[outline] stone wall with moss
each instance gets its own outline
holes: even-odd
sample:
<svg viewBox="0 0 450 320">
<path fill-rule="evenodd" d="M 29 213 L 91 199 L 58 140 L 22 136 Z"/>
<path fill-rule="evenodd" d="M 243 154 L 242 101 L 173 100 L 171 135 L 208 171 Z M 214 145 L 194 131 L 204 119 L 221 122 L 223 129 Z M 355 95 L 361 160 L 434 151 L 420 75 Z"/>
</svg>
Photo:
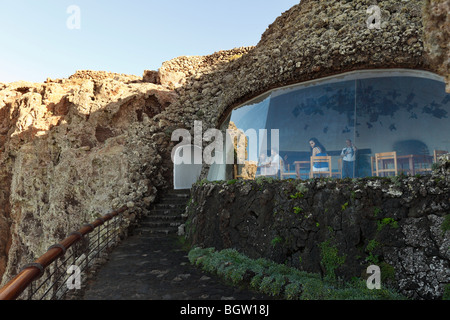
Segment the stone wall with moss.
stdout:
<svg viewBox="0 0 450 320">
<path fill-rule="evenodd" d="M 450 204 L 449 200 L 450 182 L 450 163 L 447 159 L 432 175 L 417 177 L 398 176 L 400 177 L 346 179 L 274 180 L 263 178 L 252 180 L 235 180 L 219 182 L 200 181 L 191 191 L 192 197 L 186 211 L 188 218 L 186 225 L 187 237 L 192 245 L 202 247 L 213 247 L 217 249 L 234 248 L 252 258 L 266 258 L 295 267 L 308 272 L 319 273 L 323 276 L 349 280 L 353 277 L 365 277 L 368 266 L 376 265 L 381 268 L 382 284 L 394 287 L 407 296 L 414 299 L 437 299 L 443 296 L 444 288 L 450 284 Z"/>
</svg>

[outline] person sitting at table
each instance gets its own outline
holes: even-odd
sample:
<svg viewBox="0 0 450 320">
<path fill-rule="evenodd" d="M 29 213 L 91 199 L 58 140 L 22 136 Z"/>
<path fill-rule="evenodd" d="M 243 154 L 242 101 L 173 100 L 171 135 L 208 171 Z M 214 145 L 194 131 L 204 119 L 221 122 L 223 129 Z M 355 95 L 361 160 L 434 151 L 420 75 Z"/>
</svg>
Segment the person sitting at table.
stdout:
<svg viewBox="0 0 450 320">
<path fill-rule="evenodd" d="M 261 175 L 274 176 L 278 176 L 278 175 L 280 168 L 280 161 L 281 159 L 276 149 L 272 147 L 271 152 L 271 156 L 266 159 L 265 153 L 261 154 L 260 159 Z"/>
<path fill-rule="evenodd" d="M 321 156 L 327 156 L 327 153 L 325 147 L 315 138 L 310 138 L 309 142 L 311 149 L 311 153 L 312 157 Z M 314 162 L 313 165 L 313 169 L 312 167 L 313 172 L 327 171 L 329 170 L 328 165 L 328 163 L 324 162 Z"/>
<path fill-rule="evenodd" d="M 267 155 L 265 153 L 261 153 L 259 157 L 258 166 L 258 167 L 260 170 L 260 175 L 264 175 L 266 174 L 267 160 Z"/>
</svg>

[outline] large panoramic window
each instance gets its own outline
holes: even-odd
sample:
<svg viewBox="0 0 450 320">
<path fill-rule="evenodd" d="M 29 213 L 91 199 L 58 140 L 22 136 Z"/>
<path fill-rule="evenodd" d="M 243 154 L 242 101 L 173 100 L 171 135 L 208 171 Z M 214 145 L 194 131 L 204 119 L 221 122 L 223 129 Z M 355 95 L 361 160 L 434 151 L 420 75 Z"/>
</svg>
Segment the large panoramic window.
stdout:
<svg viewBox="0 0 450 320">
<path fill-rule="evenodd" d="M 442 79 L 434 74 L 420 71 L 390 70 L 386 71 L 361 71 L 273 90 L 235 109 L 223 124 L 221 129 L 237 130 L 247 137 L 244 143 L 235 142 L 232 146 L 225 147 L 224 154 L 234 153 L 235 163 L 212 165 L 208 176 L 208 180 L 225 180 L 233 178 L 253 179 L 259 176 L 268 176 L 280 178 L 307 179 L 318 177 L 351 178 L 373 176 L 429 174 L 438 156 L 450 150 L 450 94 L 445 93 L 445 85 Z M 247 134 L 257 132 L 257 138 Z M 245 148 L 245 153 L 239 152 L 239 148 Z"/>
</svg>

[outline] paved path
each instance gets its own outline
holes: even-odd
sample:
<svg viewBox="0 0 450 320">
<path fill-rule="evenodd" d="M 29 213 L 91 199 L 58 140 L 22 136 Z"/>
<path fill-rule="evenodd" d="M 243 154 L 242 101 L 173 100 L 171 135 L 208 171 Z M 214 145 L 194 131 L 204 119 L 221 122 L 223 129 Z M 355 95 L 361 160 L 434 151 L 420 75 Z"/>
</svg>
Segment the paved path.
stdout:
<svg viewBox="0 0 450 320">
<path fill-rule="evenodd" d="M 261 300 L 267 300 L 272 298 L 251 291 L 233 287 L 227 285 L 216 276 L 205 273 L 198 268 L 190 264 L 187 256 L 188 252 L 182 249 L 175 235 L 142 235 L 137 234 L 125 239 L 111 254 L 106 264 L 102 267 L 88 285 L 84 293 L 84 300 L 250 300 L 254 299 Z"/>
</svg>

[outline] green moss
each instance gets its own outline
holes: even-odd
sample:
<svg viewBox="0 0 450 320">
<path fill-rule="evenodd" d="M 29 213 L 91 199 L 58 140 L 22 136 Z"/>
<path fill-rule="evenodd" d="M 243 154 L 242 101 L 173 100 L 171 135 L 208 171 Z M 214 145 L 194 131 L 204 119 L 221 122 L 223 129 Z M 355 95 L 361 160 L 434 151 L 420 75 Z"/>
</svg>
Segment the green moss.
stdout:
<svg viewBox="0 0 450 320">
<path fill-rule="evenodd" d="M 283 242 L 283 238 L 278 236 L 276 237 L 273 239 L 272 239 L 271 243 L 274 248 L 277 244 L 278 244 Z"/>
<path fill-rule="evenodd" d="M 444 288 L 443 300 L 450 300 L 450 284 L 446 284 Z"/>
<path fill-rule="evenodd" d="M 380 260 L 379 261 L 379 256 L 374 254 L 374 250 L 380 246 L 380 243 L 373 239 L 369 241 L 367 246 L 366 247 L 366 252 L 368 252 L 368 256 L 365 260 L 371 264 L 379 264 Z"/>
<path fill-rule="evenodd" d="M 202 186 L 208 183 L 209 181 L 207 179 L 203 179 L 198 181 L 194 184 L 197 186 Z"/>
<path fill-rule="evenodd" d="M 444 220 L 441 226 L 441 229 L 444 233 L 450 230 L 450 214 L 444 217 Z"/>
<path fill-rule="evenodd" d="M 399 228 L 398 227 L 398 222 L 396 221 L 392 218 L 384 218 L 381 220 L 377 221 L 378 228 L 376 229 L 379 231 L 381 231 L 385 226 L 389 226 L 395 229 Z"/>
<path fill-rule="evenodd" d="M 294 207 L 293 210 L 294 208 L 294 213 L 297 214 L 299 214 L 303 212 L 303 209 L 299 207 Z"/>
<path fill-rule="evenodd" d="M 380 262 L 379 265 L 381 273 L 381 279 L 383 283 L 389 282 L 391 281 L 395 281 L 395 270 L 393 266 L 385 262 Z"/>
<path fill-rule="evenodd" d="M 304 198 L 304 195 L 300 192 L 295 193 L 297 194 L 291 195 L 290 194 L 290 198 L 293 199 L 300 199 Z"/>
<path fill-rule="evenodd" d="M 376 207 L 374 209 L 374 217 L 378 217 L 378 216 L 381 212 L 382 210 L 380 208 Z"/>
<path fill-rule="evenodd" d="M 337 247 L 331 244 L 331 240 L 328 240 L 318 245 L 321 251 L 321 263 L 325 270 L 326 270 L 325 279 L 329 281 L 334 281 L 336 278 L 335 274 L 335 270 L 340 266 L 344 264 L 346 256 L 339 256 Z"/>
</svg>

